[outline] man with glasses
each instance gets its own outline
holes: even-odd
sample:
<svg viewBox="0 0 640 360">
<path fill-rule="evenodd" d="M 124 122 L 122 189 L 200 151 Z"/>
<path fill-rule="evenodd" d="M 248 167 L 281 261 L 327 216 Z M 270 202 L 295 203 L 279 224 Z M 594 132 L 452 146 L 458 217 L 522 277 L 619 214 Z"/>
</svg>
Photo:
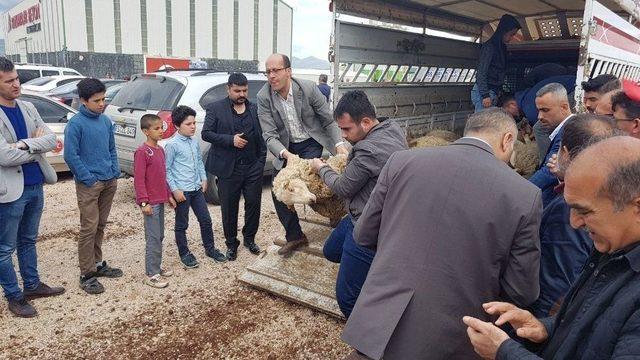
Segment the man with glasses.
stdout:
<svg viewBox="0 0 640 360">
<path fill-rule="evenodd" d="M 624 83 L 623 90 L 613 96 L 612 101 L 613 116 L 615 117 L 617 127 L 626 133 L 630 136 L 640 139 L 640 87 L 636 84 L 630 81 L 625 81 Z"/>
<path fill-rule="evenodd" d="M 257 96 L 259 120 L 267 147 L 275 157 L 273 164 L 276 172 L 286 165 L 286 160 L 293 154 L 305 159 L 321 158 L 324 147 L 333 154 L 340 153 L 347 154 L 348 150 L 341 136 L 341 132 L 334 120 L 326 99 L 312 81 L 293 78 L 290 60 L 285 54 L 273 54 L 267 58 L 265 66 L 268 81 L 259 92 Z M 277 252 L 281 255 L 287 255 L 297 248 L 309 244 L 306 235 L 302 232 L 296 212 L 291 210 L 283 203 L 277 200 L 272 193 L 275 208 L 279 218 L 285 229 L 287 243 Z"/>
</svg>

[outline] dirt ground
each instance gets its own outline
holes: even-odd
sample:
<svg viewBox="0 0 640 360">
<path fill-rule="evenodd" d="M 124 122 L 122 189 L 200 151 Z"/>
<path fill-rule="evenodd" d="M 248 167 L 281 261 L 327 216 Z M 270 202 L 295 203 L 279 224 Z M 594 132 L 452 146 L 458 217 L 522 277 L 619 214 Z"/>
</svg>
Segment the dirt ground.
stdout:
<svg viewBox="0 0 640 360">
<path fill-rule="evenodd" d="M 238 283 L 237 278 L 256 257 L 241 246 L 237 261 L 214 265 L 204 254 L 195 217 L 191 216 L 188 234 L 191 250 L 201 263 L 198 269 L 186 270 L 181 268 L 172 230 L 174 222 L 172 209 L 166 211 L 166 234 L 162 266 L 174 270 L 168 289 L 154 289 L 142 283 L 144 272 L 144 235 L 140 211 L 134 203 L 133 179 L 120 179 L 103 246 L 104 257 L 111 265 L 124 269 L 124 278 L 102 280 L 107 291 L 99 295 L 86 295 L 78 286 L 77 240 L 79 220 L 73 180 L 67 175 L 55 185 L 45 187 L 46 200 L 38 245 L 39 269 L 42 280 L 48 284 L 65 286 L 67 290 L 63 296 L 32 301 L 40 315 L 32 319 L 18 319 L 8 312 L 5 301 L 0 301 L 0 359 L 18 359 L 29 358 L 52 359 L 101 358 L 126 359 L 338 359 L 349 353 L 349 348 L 339 338 L 344 322 Z M 256 241 L 265 250 L 276 238 L 285 236 L 274 212 L 269 189 L 264 187 L 261 224 Z M 225 251 L 219 207 L 210 206 L 217 247 Z"/>
</svg>

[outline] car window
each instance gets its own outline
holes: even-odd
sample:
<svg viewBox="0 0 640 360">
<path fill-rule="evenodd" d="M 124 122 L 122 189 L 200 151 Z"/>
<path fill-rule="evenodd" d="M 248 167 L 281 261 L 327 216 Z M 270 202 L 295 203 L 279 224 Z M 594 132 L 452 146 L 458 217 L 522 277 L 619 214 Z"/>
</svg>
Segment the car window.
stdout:
<svg viewBox="0 0 640 360">
<path fill-rule="evenodd" d="M 17 68 L 17 72 L 21 83 L 24 84 L 29 81 L 33 79 L 38 78 L 41 76 L 39 70 L 18 69 Z"/>
<path fill-rule="evenodd" d="M 51 94 L 55 94 L 53 95 L 60 94 L 73 93 L 77 93 L 77 85 L 80 80 L 76 79 L 72 81 L 51 90 Z"/>
<path fill-rule="evenodd" d="M 158 77 L 148 77 L 137 77 L 125 84 L 112 101 L 111 104 L 120 107 L 130 107 L 148 110 L 170 110 L 174 108 L 181 94 L 184 89 L 184 85 L 170 78 Z"/>
<path fill-rule="evenodd" d="M 77 80 L 78 79 L 69 78 L 71 79 L 65 79 L 58 81 L 57 86 L 59 86 L 67 84 L 71 82 L 73 82 Z"/>
<path fill-rule="evenodd" d="M 55 76 L 60 75 L 59 71 L 57 70 L 42 70 L 42 75 L 45 76 Z"/>
<path fill-rule="evenodd" d="M 54 80 L 53 78 L 47 77 L 40 77 L 31 80 L 23 84 L 26 85 L 30 85 L 39 86 L 44 85 Z"/>
<path fill-rule="evenodd" d="M 81 75 L 78 72 L 72 71 L 63 71 L 63 75 Z"/>
<path fill-rule="evenodd" d="M 125 83 L 118 83 L 107 88 L 105 95 L 106 98 L 112 98 L 121 90 Z"/>
<path fill-rule="evenodd" d="M 45 123 L 54 123 L 65 122 L 69 119 L 64 119 L 69 111 L 65 108 L 56 104 L 52 101 L 47 100 L 36 96 L 22 95 L 21 98 L 23 100 L 32 103 L 35 107 Z"/>
<path fill-rule="evenodd" d="M 225 83 L 211 88 L 200 98 L 200 104 L 204 110 L 212 103 L 221 99 L 228 95 Z M 261 80 L 253 80 L 248 82 L 248 100 L 255 104 L 256 102 L 257 94 L 267 81 Z"/>
</svg>

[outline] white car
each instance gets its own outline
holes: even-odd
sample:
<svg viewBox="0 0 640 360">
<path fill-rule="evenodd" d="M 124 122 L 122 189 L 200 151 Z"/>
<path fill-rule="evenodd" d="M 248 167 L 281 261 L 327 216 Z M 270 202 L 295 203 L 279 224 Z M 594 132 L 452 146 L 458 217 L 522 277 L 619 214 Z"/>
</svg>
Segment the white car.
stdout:
<svg viewBox="0 0 640 360">
<path fill-rule="evenodd" d="M 145 136 L 140 129 L 139 124 L 141 117 L 146 114 L 156 114 L 164 121 L 165 139 L 170 137 L 176 132 L 171 120 L 171 112 L 177 105 L 187 105 L 196 111 L 197 128 L 195 138 L 199 139 L 204 162 L 211 144 L 202 140 L 200 135 L 206 114 L 205 110 L 208 105 L 227 96 L 226 84 L 229 76 L 229 72 L 224 72 L 204 70 L 189 70 L 187 71 L 169 71 L 134 75 L 130 81 L 124 84 L 105 111 L 115 124 L 115 139 L 121 171 L 129 175 L 133 175 L 133 156 L 135 151 L 145 140 Z M 245 73 L 248 80 L 249 91 L 248 96 L 249 101 L 255 104 L 257 93 L 267 81 L 265 75 L 261 73 Z M 215 178 L 211 174 L 208 178 L 208 188 L 205 194 L 208 202 L 215 204 L 219 202 Z M 271 153 L 267 151 L 267 160 L 265 168 L 265 174 L 269 174 L 272 169 L 271 161 L 272 157 Z"/>
<path fill-rule="evenodd" d="M 64 132 L 66 124 L 71 117 L 77 113 L 77 110 L 55 100 L 37 93 L 34 93 L 27 90 L 22 93 L 20 100 L 32 103 L 35 107 L 43 120 L 52 131 L 56 134 L 57 140 L 57 144 L 56 149 L 46 154 L 47 159 L 57 172 L 70 171 L 63 158 L 64 144 Z"/>
<path fill-rule="evenodd" d="M 22 84 L 22 89 L 35 92 L 45 92 L 50 91 L 62 85 L 79 80 L 83 79 L 83 76 L 73 75 L 74 76 L 66 75 L 58 75 L 56 76 L 51 76 L 36 78 Z"/>
<path fill-rule="evenodd" d="M 50 76 L 66 75 L 75 76 L 83 76 L 79 72 L 73 69 L 69 68 L 52 66 L 48 65 L 28 64 L 15 64 L 16 69 L 21 83 L 23 84 L 33 79 L 41 77 Z"/>
</svg>

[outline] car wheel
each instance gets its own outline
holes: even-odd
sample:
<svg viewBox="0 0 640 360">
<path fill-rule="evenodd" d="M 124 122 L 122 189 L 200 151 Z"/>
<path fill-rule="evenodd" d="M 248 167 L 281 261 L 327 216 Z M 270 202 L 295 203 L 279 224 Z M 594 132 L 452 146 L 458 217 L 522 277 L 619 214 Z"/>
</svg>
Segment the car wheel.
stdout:
<svg viewBox="0 0 640 360">
<path fill-rule="evenodd" d="M 205 193 L 205 198 L 208 203 L 215 205 L 219 205 L 220 203 L 217 184 L 217 180 L 216 176 L 209 173 L 207 173 L 207 189 Z"/>
</svg>

